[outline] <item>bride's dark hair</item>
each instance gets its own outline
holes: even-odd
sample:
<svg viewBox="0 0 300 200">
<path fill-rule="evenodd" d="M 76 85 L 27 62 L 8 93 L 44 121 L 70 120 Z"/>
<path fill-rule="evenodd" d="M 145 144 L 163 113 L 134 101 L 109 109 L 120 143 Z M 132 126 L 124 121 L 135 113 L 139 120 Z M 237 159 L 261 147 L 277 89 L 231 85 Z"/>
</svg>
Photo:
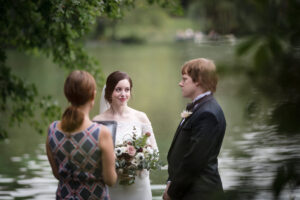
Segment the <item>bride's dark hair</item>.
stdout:
<svg viewBox="0 0 300 200">
<path fill-rule="evenodd" d="M 112 103 L 112 94 L 115 88 L 119 81 L 126 79 L 129 81 L 130 85 L 130 91 L 132 88 L 133 84 L 131 79 L 127 73 L 119 71 L 114 71 L 116 72 L 113 72 L 108 76 L 106 81 L 105 96 L 104 96 L 106 100 L 110 103 Z"/>
</svg>

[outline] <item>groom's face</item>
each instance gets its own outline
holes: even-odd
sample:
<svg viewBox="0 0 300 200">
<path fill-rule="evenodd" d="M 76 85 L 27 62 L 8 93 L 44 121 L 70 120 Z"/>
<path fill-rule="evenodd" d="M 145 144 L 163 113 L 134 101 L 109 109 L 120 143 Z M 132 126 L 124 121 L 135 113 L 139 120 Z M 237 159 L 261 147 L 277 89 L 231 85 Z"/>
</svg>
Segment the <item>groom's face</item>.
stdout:
<svg viewBox="0 0 300 200">
<path fill-rule="evenodd" d="M 179 83 L 180 88 L 181 86 L 182 92 L 182 96 L 186 98 L 194 99 L 196 96 L 196 92 L 199 88 L 198 89 L 198 84 L 194 82 L 193 82 L 192 78 L 188 75 L 187 74 L 183 74 L 182 77 L 181 81 Z"/>
</svg>

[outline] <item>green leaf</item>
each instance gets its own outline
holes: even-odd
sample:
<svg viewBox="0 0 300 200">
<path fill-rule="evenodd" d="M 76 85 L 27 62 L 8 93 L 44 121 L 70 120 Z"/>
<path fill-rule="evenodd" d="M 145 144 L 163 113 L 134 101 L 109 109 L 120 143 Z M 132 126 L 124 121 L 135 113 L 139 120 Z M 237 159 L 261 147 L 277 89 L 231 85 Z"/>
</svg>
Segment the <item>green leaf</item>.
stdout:
<svg viewBox="0 0 300 200">
<path fill-rule="evenodd" d="M 246 53 L 250 51 L 250 49 L 254 47 L 257 43 L 259 41 L 258 37 L 252 36 L 254 37 L 251 37 L 240 43 L 236 48 L 236 54 L 239 56 L 245 55 Z"/>
</svg>

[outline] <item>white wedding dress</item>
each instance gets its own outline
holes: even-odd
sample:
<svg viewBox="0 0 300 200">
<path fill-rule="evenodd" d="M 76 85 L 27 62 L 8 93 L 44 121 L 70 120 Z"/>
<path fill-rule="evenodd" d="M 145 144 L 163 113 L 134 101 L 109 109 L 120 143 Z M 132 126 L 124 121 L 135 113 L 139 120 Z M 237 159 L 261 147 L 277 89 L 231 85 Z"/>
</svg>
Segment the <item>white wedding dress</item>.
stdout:
<svg viewBox="0 0 300 200">
<path fill-rule="evenodd" d="M 109 191 L 111 200 L 152 200 L 152 195 L 151 191 L 149 173 L 147 170 L 143 170 L 140 174 L 136 176 L 135 183 L 131 185 L 125 186 L 127 185 L 121 185 L 117 182 L 114 186 L 109 188 Z M 153 132 L 151 124 L 147 124 L 136 121 L 132 121 L 128 122 L 118 122 L 116 138 L 116 144 L 120 144 L 125 140 L 132 137 L 133 129 L 135 126 L 137 136 L 141 136 L 147 132 L 152 133 L 148 141 L 152 146 L 153 148 L 158 150 L 156 141 Z"/>
</svg>

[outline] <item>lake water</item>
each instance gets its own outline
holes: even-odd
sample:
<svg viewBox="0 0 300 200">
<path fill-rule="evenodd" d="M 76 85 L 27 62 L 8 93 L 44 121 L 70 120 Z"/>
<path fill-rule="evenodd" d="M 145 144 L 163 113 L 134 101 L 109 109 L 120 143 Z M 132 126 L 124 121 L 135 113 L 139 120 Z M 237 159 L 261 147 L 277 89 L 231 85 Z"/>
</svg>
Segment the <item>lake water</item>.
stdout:
<svg viewBox="0 0 300 200">
<path fill-rule="evenodd" d="M 224 110 L 227 122 L 227 129 L 219 160 L 220 173 L 222 178 L 225 191 L 229 193 L 235 190 L 244 195 L 246 199 L 255 199 L 260 200 L 273 199 L 271 188 L 276 169 L 287 160 L 300 158 L 300 134 L 291 135 L 276 131 L 276 125 L 269 124 L 270 112 L 273 108 L 273 104 L 262 96 L 251 84 L 245 75 L 238 73 L 222 73 L 215 97 Z M 180 79 L 180 67 L 187 60 L 199 57 L 206 57 L 215 60 L 218 66 L 226 66 L 230 69 L 230 65 L 237 61 L 234 57 L 234 46 L 226 44 L 160 43 L 137 45 L 108 44 L 90 43 L 86 48 L 90 55 L 98 59 L 105 75 L 115 70 L 127 71 L 133 80 L 133 95 L 129 104 L 134 108 L 145 112 L 151 121 L 160 151 L 161 159 L 166 163 L 167 152 L 180 119 L 180 113 L 184 108 L 187 101 L 182 98 L 178 83 Z M 55 194 L 57 183 L 52 174 L 45 152 L 44 144 L 46 136 L 46 126 L 44 135 L 40 135 L 27 125 L 9 129 L 9 138 L 0 142 L 0 199 L 41 199 L 46 200 L 55 199 Z M 63 94 L 63 85 L 66 74 L 63 70 L 52 64 L 50 60 L 40 56 L 29 56 L 15 52 L 9 52 L 8 64 L 13 67 L 14 72 L 23 77 L 25 81 L 31 81 L 37 84 L 40 93 L 45 95 L 52 94 L 63 108 L 66 104 Z M 151 173 L 151 179 L 153 199 L 161 199 L 168 173 L 165 169 Z M 280 197 L 284 199 L 300 199 L 300 191 L 299 187 L 292 190 L 287 185 Z M 99 109 L 99 103 L 97 103 L 92 113 L 93 116 L 97 114 Z M 248 113 L 250 105 L 255 105 L 255 112 Z M 101 92 L 99 87 L 97 101 Z"/>
</svg>

